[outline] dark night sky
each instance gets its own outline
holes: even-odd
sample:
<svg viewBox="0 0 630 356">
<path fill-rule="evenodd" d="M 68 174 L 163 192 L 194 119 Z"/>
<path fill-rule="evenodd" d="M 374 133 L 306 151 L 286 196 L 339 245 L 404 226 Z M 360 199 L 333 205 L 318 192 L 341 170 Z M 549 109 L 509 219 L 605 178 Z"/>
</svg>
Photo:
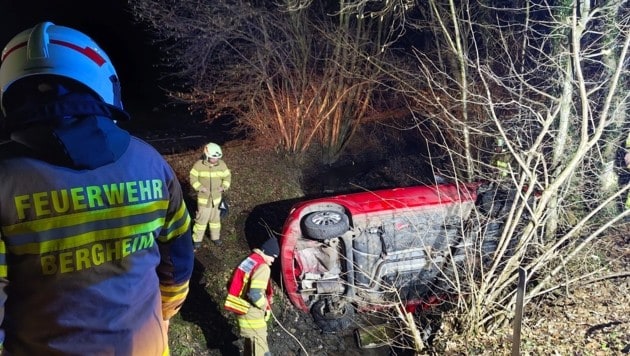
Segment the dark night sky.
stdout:
<svg viewBox="0 0 630 356">
<path fill-rule="evenodd" d="M 58 25 L 72 27 L 85 33 L 94 39 L 109 56 L 118 72 L 122 83 L 123 103 L 128 106 L 131 101 L 135 103 L 145 102 L 149 105 L 155 105 L 161 98 L 160 91 L 157 87 L 156 80 L 157 76 L 152 69 L 152 64 L 157 62 L 157 51 L 148 45 L 148 39 L 141 27 L 132 24 L 131 15 L 126 11 L 126 0 L 89 1 L 85 0 L 0 0 L 0 47 L 3 48 L 14 35 L 42 21 L 50 21 Z"/>
</svg>

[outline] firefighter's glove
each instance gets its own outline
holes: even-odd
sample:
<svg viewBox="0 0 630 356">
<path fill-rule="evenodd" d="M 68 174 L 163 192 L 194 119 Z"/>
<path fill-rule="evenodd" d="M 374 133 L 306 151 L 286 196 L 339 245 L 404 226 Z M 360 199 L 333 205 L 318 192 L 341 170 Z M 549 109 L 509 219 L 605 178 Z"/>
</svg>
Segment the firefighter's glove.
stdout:
<svg viewBox="0 0 630 356">
<path fill-rule="evenodd" d="M 265 323 L 266 322 L 268 322 L 271 318 L 272 313 L 271 310 L 266 310 L 264 316 Z"/>
</svg>

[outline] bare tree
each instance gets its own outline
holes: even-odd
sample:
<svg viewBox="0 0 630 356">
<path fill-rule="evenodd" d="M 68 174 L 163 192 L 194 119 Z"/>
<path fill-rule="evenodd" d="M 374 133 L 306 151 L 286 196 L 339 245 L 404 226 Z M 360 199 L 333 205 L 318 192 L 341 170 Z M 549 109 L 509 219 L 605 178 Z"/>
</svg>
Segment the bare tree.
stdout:
<svg viewBox="0 0 630 356">
<path fill-rule="evenodd" d="M 472 333 L 503 326 L 511 317 L 515 300 L 514 287 L 517 267 L 523 265 L 536 280 L 528 295 L 528 299 L 584 278 L 566 271 L 568 263 L 628 213 L 609 209 L 627 189 L 610 182 L 611 163 L 626 133 L 620 129 L 626 125 L 627 92 L 625 88 L 629 42 L 628 11 L 623 2 L 611 1 L 592 5 L 588 2 L 567 1 L 555 7 L 524 2 L 522 8 L 501 9 L 486 8 L 495 13 L 496 23 L 479 22 L 467 1 L 460 3 L 457 11 L 452 10 L 452 3 L 447 1 L 445 7 L 430 0 L 431 15 L 442 19 L 438 23 L 465 24 L 462 28 L 441 26 L 444 37 L 457 38 L 452 32 L 460 31 L 460 38 L 467 38 L 468 46 L 449 46 L 453 56 L 464 60 L 467 75 L 462 77 L 462 70 L 450 71 L 434 55 L 418 52 L 417 57 L 424 76 L 431 79 L 429 87 L 416 91 L 417 107 L 423 106 L 422 113 L 439 119 L 439 124 L 434 126 L 440 140 L 433 140 L 447 149 L 456 164 L 462 158 L 475 157 L 472 175 L 494 181 L 496 185 L 515 193 L 503 227 L 499 248 L 490 266 L 473 266 L 482 272 L 449 279 L 459 291 L 472 291 L 469 298 L 458 306 L 464 310 L 466 330 Z M 500 137 L 506 142 L 511 157 L 510 174 L 502 179 L 488 164 L 489 137 Z M 469 138 L 463 152 L 460 145 L 450 145 L 451 137 Z M 468 116 L 453 114 L 454 105 L 468 108 Z M 454 168 L 452 179 L 468 179 L 468 174 L 458 175 Z M 453 95 L 453 87 L 468 94 Z M 516 237 L 519 241 L 516 246 L 510 246 Z M 428 112 L 426 102 L 434 104 Z M 480 277 L 471 281 L 468 276 Z M 561 279 L 560 270 L 566 273 Z"/>
<path fill-rule="evenodd" d="M 171 76 L 179 80 L 180 87 L 168 88 L 169 95 L 175 100 L 188 104 L 191 110 L 202 110 L 209 121 L 226 114 L 233 115 L 243 129 L 262 144 L 292 153 L 302 153 L 315 144 L 323 147 L 325 162 L 335 161 L 357 129 L 365 122 L 409 114 L 404 105 L 396 100 L 383 100 L 383 88 L 378 86 L 381 70 L 374 62 L 387 55 L 387 47 L 398 29 L 391 24 L 391 16 L 384 14 L 378 17 L 372 9 L 357 9 L 357 13 L 343 12 L 344 2 L 330 3 L 294 10 L 300 6 L 288 0 L 284 5 L 253 1 L 225 0 L 210 3 L 192 0 L 176 1 L 137 0 L 130 2 L 131 9 L 138 19 L 150 25 L 166 56 L 164 64 Z"/>
<path fill-rule="evenodd" d="M 236 114 L 255 136 L 270 139 L 275 147 L 298 154 L 317 142 L 328 149 L 327 160 L 331 162 L 361 125 L 373 118 L 399 116 L 403 107 L 414 114 L 419 132 L 442 157 L 435 165 L 452 181 L 486 180 L 493 183 L 495 191 L 507 191 L 509 199 L 489 201 L 489 210 L 501 211 L 501 220 L 480 211 L 473 227 L 462 225 L 462 236 L 482 242 L 490 229 L 498 233 L 495 252 L 487 258 L 478 244 L 470 244 L 471 263 L 444 268 L 443 279 L 449 290 L 459 291 L 462 296 L 455 304 L 461 331 L 470 335 L 507 326 L 514 313 L 517 268 L 524 267 L 532 278 L 526 301 L 600 272 L 596 269 L 571 269 L 576 258 L 630 213 L 618 208 L 630 185 L 619 186 L 615 171 L 615 156 L 628 136 L 627 64 L 630 35 L 628 4 L 624 1 L 563 0 L 552 4 L 520 0 L 505 2 L 503 7 L 492 7 L 493 2 L 430 0 L 423 2 L 392 0 L 380 2 L 362 0 L 315 3 L 295 0 L 270 9 L 241 1 L 215 1 L 211 6 L 192 0 L 165 2 L 138 0 L 130 3 L 140 18 L 153 24 L 168 53 L 177 58 L 178 78 L 192 78 L 181 91 L 171 90 L 172 97 L 206 111 L 209 120 L 225 112 Z M 402 32 L 430 35 L 432 45 L 413 50 L 414 66 L 410 66 L 388 50 Z M 505 141 L 510 161 L 505 178 L 490 164 L 497 137 Z"/>
<path fill-rule="evenodd" d="M 458 320 L 469 335 L 506 326 L 514 312 L 517 269 L 522 265 L 533 277 L 526 301 L 561 287 L 567 287 L 599 271 L 572 267 L 577 259 L 612 227 L 617 225 L 630 213 L 619 209 L 621 197 L 627 195 L 628 185 L 618 186 L 613 162 L 628 134 L 627 62 L 630 39 L 629 14 L 625 1 L 560 1 L 555 6 L 527 1 L 515 1 L 502 8 L 467 1 L 432 0 L 416 4 L 414 16 L 404 17 L 404 27 L 433 35 L 435 51 L 415 50 L 417 70 L 400 69 L 383 61 L 383 71 L 397 82 L 396 88 L 407 97 L 422 135 L 447 158 L 437 167 L 453 181 L 479 179 L 492 182 L 496 190 L 509 192 L 507 203 L 494 201 L 503 214 L 497 248 L 489 262 L 460 266 L 443 275 L 445 282 L 466 297 L 457 301 Z M 490 163 L 496 138 L 505 141 L 510 159 L 507 176 L 502 177 Z M 480 241 L 495 222 L 480 212 L 476 229 L 463 230 L 463 235 L 474 233 Z M 354 1 L 353 8 L 360 8 L 367 1 Z M 480 255 L 482 251 L 473 249 L 470 255 Z"/>
</svg>

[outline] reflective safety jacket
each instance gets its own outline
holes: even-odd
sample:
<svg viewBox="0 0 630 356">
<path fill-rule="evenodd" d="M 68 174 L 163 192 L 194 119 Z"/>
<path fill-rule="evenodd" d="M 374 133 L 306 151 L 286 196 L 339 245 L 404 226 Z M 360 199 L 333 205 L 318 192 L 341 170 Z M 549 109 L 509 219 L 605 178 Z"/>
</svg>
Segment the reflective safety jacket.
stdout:
<svg viewBox="0 0 630 356">
<path fill-rule="evenodd" d="M 221 186 L 225 192 L 230 188 L 231 182 L 231 173 L 227 166 L 223 160 L 219 160 L 216 164 L 212 165 L 207 159 L 202 160 L 198 160 L 193 166 L 190 172 L 189 177 L 191 186 L 198 192 L 197 200 L 198 206 L 215 207 L 220 205 L 222 193 L 219 189 Z M 208 190 L 204 193 L 199 191 L 203 186 Z"/>
<path fill-rule="evenodd" d="M 128 147 L 117 160 L 97 168 L 80 170 L 54 165 L 31 157 L 28 151 L 17 149 L 8 151 L 3 146 L 0 162 L 0 338 L 7 353 L 14 355 L 168 355 L 165 322 L 178 311 L 186 297 L 194 260 L 190 230 L 190 219 L 177 178 L 171 168 L 154 148 L 138 139 L 132 137 Z"/>
<path fill-rule="evenodd" d="M 498 170 L 501 177 L 507 177 L 510 171 L 510 167 L 511 157 L 508 153 L 497 153 L 493 158 L 492 163 Z"/>
<path fill-rule="evenodd" d="M 244 260 L 239 265 L 234 272 L 228 288 L 228 294 L 224 306 L 225 309 L 233 312 L 239 315 L 246 315 L 252 306 L 263 311 L 269 310 L 273 293 L 270 281 L 270 268 L 265 262 L 263 257 L 259 252 L 255 251 Z"/>
</svg>

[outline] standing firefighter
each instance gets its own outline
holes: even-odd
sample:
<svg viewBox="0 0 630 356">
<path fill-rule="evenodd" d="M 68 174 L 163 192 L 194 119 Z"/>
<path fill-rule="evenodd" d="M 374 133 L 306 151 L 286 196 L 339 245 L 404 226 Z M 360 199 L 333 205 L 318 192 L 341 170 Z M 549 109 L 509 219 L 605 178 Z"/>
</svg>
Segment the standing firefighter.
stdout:
<svg viewBox="0 0 630 356">
<path fill-rule="evenodd" d="M 197 161 L 193 166 L 190 172 L 190 184 L 197 193 L 197 211 L 195 221 L 193 228 L 193 239 L 195 249 L 198 249 L 201 245 L 207 227 L 210 231 L 210 239 L 217 245 L 221 244 L 220 234 L 221 226 L 221 216 L 219 208 L 223 197 L 223 193 L 229 189 L 231 184 L 231 174 L 226 164 L 222 159 L 222 150 L 220 146 L 215 143 L 208 143 L 204 148 L 204 158 Z"/>
<path fill-rule="evenodd" d="M 119 80 L 110 59 L 91 38 L 74 29 L 44 22 L 15 36 L 3 49 L 0 70 L 0 101 L 3 114 L 2 133 L 11 140 L 0 147 L 0 340 L 2 354 L 21 355 L 140 355 L 159 356 L 168 354 L 168 321 L 180 308 L 187 294 L 194 258 L 189 230 L 190 218 L 185 206 L 180 185 L 172 169 L 155 149 L 117 126 L 114 121 L 130 119 L 122 107 Z"/>
<path fill-rule="evenodd" d="M 279 254 L 279 246 L 276 238 L 269 238 L 260 248 L 256 248 L 246 259 L 241 262 L 234 272 L 229 287 L 227 298 L 224 305 L 225 309 L 234 312 L 237 316 L 241 336 L 245 340 L 244 355 L 259 356 L 271 355 L 267 343 L 267 322 L 271 316 L 272 288 L 270 281 L 270 267 Z"/>
<path fill-rule="evenodd" d="M 510 154 L 505 146 L 505 142 L 500 137 L 496 141 L 494 154 L 492 158 L 492 164 L 498 171 L 499 176 L 502 180 L 509 175 L 511 168 L 510 164 L 511 160 Z"/>
</svg>

